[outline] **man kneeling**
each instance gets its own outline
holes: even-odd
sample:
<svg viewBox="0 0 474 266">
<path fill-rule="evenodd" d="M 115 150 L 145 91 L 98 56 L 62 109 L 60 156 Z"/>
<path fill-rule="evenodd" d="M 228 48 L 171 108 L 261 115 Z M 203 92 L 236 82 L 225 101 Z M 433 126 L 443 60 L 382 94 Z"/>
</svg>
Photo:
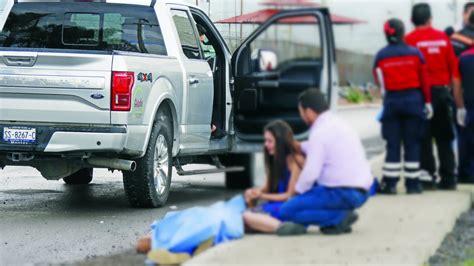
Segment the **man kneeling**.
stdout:
<svg viewBox="0 0 474 266">
<path fill-rule="evenodd" d="M 361 207 L 367 200 L 369 196 L 369 190 L 374 180 L 361 142 L 356 132 L 330 112 L 325 96 L 318 90 L 308 90 L 299 96 L 299 110 L 302 118 L 310 127 L 310 136 L 307 142 L 295 144 L 296 148 L 307 157 L 302 171 L 295 186 L 296 195 L 283 204 L 279 210 L 282 221 L 277 220 L 269 216 L 248 212 L 244 213 L 245 224 L 251 228 L 262 230 L 262 225 L 268 226 L 266 232 L 275 232 L 280 235 L 295 235 L 305 233 L 308 225 L 315 225 L 320 227 L 322 234 L 337 234 L 350 233 L 352 224 L 359 218 L 354 210 Z M 258 224 L 257 229 L 252 226 Z"/>
</svg>

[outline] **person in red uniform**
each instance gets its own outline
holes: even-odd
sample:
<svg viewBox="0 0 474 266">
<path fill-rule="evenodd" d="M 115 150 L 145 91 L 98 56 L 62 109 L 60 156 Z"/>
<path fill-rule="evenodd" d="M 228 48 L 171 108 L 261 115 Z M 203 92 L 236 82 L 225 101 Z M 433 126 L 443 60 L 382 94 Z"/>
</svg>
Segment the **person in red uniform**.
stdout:
<svg viewBox="0 0 474 266">
<path fill-rule="evenodd" d="M 437 30 L 432 27 L 432 19 L 430 6 L 425 3 L 419 3 L 414 6 L 412 12 L 412 21 L 416 29 L 406 36 L 406 43 L 419 49 L 423 54 L 426 61 L 428 74 L 428 80 L 430 84 L 432 93 L 434 114 L 433 118 L 427 125 L 423 139 L 421 159 L 421 168 L 429 173 L 432 179 L 425 183 L 429 186 L 436 183 L 436 165 L 433 153 L 433 138 L 435 139 L 439 157 L 440 164 L 439 173 L 441 180 L 437 187 L 441 189 L 451 190 L 456 189 L 456 180 L 455 171 L 456 165 L 454 152 L 452 144 L 455 138 L 454 125 L 454 117 L 452 107 L 453 100 L 450 87 L 453 86 L 454 92 L 453 93 L 459 108 L 462 108 L 462 97 L 460 83 L 459 71 L 457 68 L 457 59 L 452 45 L 449 38 L 444 32 Z"/>
<path fill-rule="evenodd" d="M 377 53 L 374 65 L 374 76 L 377 84 L 385 90 L 384 101 L 384 110 L 382 118 L 382 134 L 387 143 L 387 152 L 383 171 L 384 175 L 380 189 L 381 194 L 397 194 L 396 186 L 401 176 L 402 170 L 404 170 L 405 184 L 408 194 L 417 194 L 423 192 L 419 182 L 420 164 L 421 132 L 426 118 L 432 117 L 431 98 L 431 91 L 428 83 L 424 57 L 418 49 L 411 47 L 404 42 L 404 25 L 399 19 L 392 19 L 385 23 L 384 30 L 389 44 Z M 401 162 L 401 149 L 402 143 L 404 150 L 404 166 Z"/>
</svg>

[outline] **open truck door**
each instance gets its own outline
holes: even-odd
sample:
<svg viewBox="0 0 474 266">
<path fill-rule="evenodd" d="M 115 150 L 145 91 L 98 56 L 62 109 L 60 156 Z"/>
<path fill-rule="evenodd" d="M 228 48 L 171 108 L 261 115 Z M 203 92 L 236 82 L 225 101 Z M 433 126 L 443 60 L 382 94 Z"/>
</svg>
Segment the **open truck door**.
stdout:
<svg viewBox="0 0 474 266">
<path fill-rule="evenodd" d="M 235 133 L 232 150 L 234 154 L 229 156 L 226 161 L 226 166 L 245 166 L 245 173 L 226 173 L 226 185 L 230 188 L 244 188 L 253 185 L 254 168 L 255 162 L 252 154 L 262 151 L 263 129 L 266 124 L 276 119 L 281 119 L 289 123 L 299 140 L 305 139 L 308 134 L 308 128 L 299 116 L 298 105 L 298 95 L 307 89 L 314 88 L 320 89 L 327 97 L 328 101 L 333 104 L 336 100 L 337 72 L 335 49 L 331 20 L 329 10 L 325 8 L 311 8 L 307 9 L 282 11 L 272 17 L 265 23 L 259 26 L 241 45 L 232 56 L 231 69 L 234 80 L 233 97 L 233 110 L 232 125 Z"/>
<path fill-rule="evenodd" d="M 233 102 L 234 128 L 238 144 L 261 143 L 263 129 L 266 124 L 275 119 L 282 119 L 290 124 L 298 138 L 304 138 L 308 128 L 300 118 L 298 110 L 298 95 L 307 89 L 316 88 L 326 94 L 330 103 L 333 97 L 333 87 L 337 86 L 337 77 L 335 59 L 335 47 L 329 11 L 325 8 L 281 11 L 256 29 L 241 45 L 234 53 L 231 66 L 234 79 Z M 242 146 L 237 145 L 236 149 L 241 150 Z"/>
</svg>

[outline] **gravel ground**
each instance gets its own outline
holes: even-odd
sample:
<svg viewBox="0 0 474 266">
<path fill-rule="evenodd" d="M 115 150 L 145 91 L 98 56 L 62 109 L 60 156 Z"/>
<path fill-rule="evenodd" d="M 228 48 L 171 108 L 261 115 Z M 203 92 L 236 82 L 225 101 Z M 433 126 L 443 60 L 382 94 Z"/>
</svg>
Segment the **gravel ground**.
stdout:
<svg viewBox="0 0 474 266">
<path fill-rule="evenodd" d="M 446 236 L 442 244 L 434 256 L 430 257 L 429 264 L 431 266 L 458 265 L 474 265 L 474 209 L 462 215 L 458 220 L 453 231 Z"/>
</svg>

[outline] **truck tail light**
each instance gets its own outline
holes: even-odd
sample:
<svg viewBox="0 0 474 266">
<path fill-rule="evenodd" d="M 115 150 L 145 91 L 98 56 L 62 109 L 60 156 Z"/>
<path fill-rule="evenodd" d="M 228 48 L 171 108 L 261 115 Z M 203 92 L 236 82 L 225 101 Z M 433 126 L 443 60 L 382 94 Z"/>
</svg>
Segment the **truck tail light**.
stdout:
<svg viewBox="0 0 474 266">
<path fill-rule="evenodd" d="M 134 85 L 134 72 L 118 72 L 114 71 L 112 74 L 112 79 L 111 102 L 111 111 L 130 111 L 131 109 L 132 93 L 132 89 Z"/>
</svg>

